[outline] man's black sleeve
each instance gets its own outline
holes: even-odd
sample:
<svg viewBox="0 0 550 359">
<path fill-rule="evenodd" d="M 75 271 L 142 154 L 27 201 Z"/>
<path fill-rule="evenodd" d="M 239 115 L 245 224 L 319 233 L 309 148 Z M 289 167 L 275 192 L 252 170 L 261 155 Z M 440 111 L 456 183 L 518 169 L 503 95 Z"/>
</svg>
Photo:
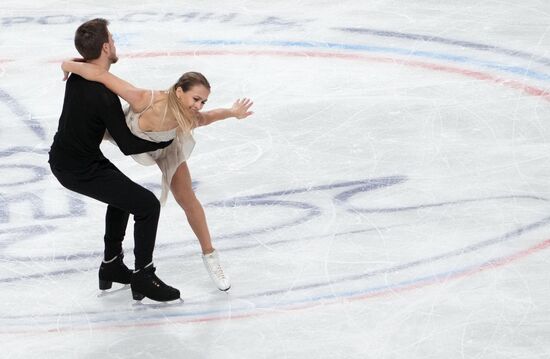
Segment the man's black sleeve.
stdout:
<svg viewBox="0 0 550 359">
<path fill-rule="evenodd" d="M 100 98 L 98 109 L 100 115 L 108 131 L 115 141 L 122 152 L 126 155 L 148 152 L 163 148 L 169 145 L 173 141 L 159 142 L 152 142 L 137 137 L 132 134 L 126 123 L 119 98 L 103 86 L 103 91 L 98 91 Z"/>
</svg>

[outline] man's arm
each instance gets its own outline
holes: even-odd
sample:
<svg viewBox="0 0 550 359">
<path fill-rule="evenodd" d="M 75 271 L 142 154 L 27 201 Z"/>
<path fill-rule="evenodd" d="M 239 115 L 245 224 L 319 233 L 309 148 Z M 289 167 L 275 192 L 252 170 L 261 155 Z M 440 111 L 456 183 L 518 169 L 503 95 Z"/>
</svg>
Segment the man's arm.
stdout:
<svg viewBox="0 0 550 359">
<path fill-rule="evenodd" d="M 98 95 L 100 98 L 98 109 L 101 117 L 105 124 L 108 131 L 115 141 L 122 152 L 126 155 L 148 152 L 163 148 L 169 145 L 173 141 L 159 142 L 155 142 L 144 140 L 133 135 L 128 127 L 126 123 L 124 114 L 121 107 L 120 101 L 116 95 L 110 92 L 102 86 L 104 91 L 99 90 Z"/>
</svg>

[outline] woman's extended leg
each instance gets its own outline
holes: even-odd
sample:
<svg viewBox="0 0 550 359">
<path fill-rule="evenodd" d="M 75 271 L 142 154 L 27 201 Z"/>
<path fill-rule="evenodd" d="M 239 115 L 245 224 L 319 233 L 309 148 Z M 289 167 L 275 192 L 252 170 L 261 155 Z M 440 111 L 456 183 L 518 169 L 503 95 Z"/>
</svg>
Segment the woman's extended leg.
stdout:
<svg viewBox="0 0 550 359">
<path fill-rule="evenodd" d="M 177 169 L 171 181 L 171 190 L 175 199 L 185 212 L 188 221 L 193 231 L 199 240 L 203 255 L 203 261 L 210 276 L 220 290 L 224 291 L 230 289 L 230 283 L 229 279 L 224 273 L 219 261 L 218 253 L 212 246 L 211 239 L 203 207 L 196 197 L 192 187 L 192 183 L 190 173 L 187 165 L 184 161 Z"/>
<path fill-rule="evenodd" d="M 185 212 L 188 222 L 199 241 L 203 254 L 208 254 L 214 251 L 212 246 L 211 239 L 203 207 L 196 197 L 192 187 L 192 183 L 189 170 L 185 161 L 177 169 L 171 181 L 171 190 L 175 199 Z"/>
</svg>

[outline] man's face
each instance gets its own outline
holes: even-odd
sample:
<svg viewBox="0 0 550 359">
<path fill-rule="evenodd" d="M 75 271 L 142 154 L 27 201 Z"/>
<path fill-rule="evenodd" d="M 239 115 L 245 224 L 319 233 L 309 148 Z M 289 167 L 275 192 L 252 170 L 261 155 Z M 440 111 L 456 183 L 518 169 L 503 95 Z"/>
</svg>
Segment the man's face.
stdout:
<svg viewBox="0 0 550 359">
<path fill-rule="evenodd" d="M 108 58 L 111 64 L 113 64 L 117 62 L 118 61 L 118 57 L 116 53 L 116 49 L 114 41 L 111 33 L 109 31 L 109 35 L 108 50 L 109 48 L 108 54 Z"/>
</svg>

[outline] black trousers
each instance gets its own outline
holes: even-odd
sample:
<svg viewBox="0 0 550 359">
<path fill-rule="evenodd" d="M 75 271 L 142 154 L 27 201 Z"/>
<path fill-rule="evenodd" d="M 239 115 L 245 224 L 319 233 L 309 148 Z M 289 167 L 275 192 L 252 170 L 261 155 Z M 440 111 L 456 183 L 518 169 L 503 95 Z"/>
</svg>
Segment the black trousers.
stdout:
<svg viewBox="0 0 550 359">
<path fill-rule="evenodd" d="M 58 169 L 54 165 L 50 165 L 53 174 L 65 188 L 108 204 L 105 220 L 105 258 L 109 259 L 120 253 L 122 249 L 122 241 L 124 237 L 128 220 L 129 214 L 133 214 L 135 222 L 134 229 L 134 246 L 135 268 L 140 269 L 153 261 L 153 254 L 160 211 L 160 203 L 152 192 L 137 184 L 127 177 L 113 164 L 108 159 L 97 162 L 84 170 L 72 170 Z"/>
</svg>

